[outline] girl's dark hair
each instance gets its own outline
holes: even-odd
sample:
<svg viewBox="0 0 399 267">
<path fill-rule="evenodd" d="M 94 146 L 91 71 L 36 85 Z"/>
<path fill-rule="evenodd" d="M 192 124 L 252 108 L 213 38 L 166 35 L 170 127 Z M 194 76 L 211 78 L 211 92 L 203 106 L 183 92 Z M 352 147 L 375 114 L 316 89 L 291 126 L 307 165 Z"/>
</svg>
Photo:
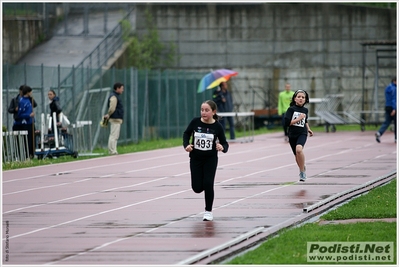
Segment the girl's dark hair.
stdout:
<svg viewBox="0 0 399 267">
<path fill-rule="evenodd" d="M 304 93 L 305 95 L 305 101 L 304 105 L 308 103 L 309 103 L 309 97 L 308 93 L 304 90 L 298 89 L 300 90 L 295 91 L 295 92 L 292 97 L 290 105 L 291 106 L 295 105 L 295 100 L 294 100 L 296 97 L 298 93 Z"/>
<path fill-rule="evenodd" d="M 203 102 L 203 104 L 205 103 L 209 105 L 211 107 L 212 111 L 217 111 L 217 105 L 214 101 L 210 100 L 207 100 Z M 217 121 L 221 120 L 220 119 L 220 115 L 219 117 L 216 113 L 213 115 L 213 119 L 215 119 Z"/>
<path fill-rule="evenodd" d="M 56 94 L 54 90 L 52 89 L 48 90 L 54 94 L 54 96 L 56 96 Z"/>
<path fill-rule="evenodd" d="M 24 86 L 23 86 L 22 90 L 22 94 L 25 95 L 33 90 L 32 89 L 32 88 L 26 85 Z"/>
</svg>

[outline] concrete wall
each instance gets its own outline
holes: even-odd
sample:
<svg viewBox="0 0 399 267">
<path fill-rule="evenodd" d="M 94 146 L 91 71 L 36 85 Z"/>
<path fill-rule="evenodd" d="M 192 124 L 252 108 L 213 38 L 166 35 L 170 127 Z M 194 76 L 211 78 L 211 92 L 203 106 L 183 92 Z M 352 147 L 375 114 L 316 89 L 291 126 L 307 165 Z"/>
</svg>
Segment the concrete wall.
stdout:
<svg viewBox="0 0 399 267">
<path fill-rule="evenodd" d="M 145 28 L 144 9 L 149 8 L 163 41 L 176 43 L 180 57 L 176 68 L 199 70 L 207 72 L 211 69 L 231 68 L 239 72 L 238 76 L 234 77 L 230 84 L 236 99 L 243 102 L 241 106 L 248 109 L 248 105 L 255 105 L 258 109 L 274 99 L 264 101 L 257 96 L 253 104 L 254 94 L 265 95 L 270 93 L 275 99 L 279 91 L 283 90 L 286 81 L 291 82 L 293 90 L 300 89 L 309 90 L 313 97 L 321 97 L 329 93 L 343 92 L 348 95 L 347 102 L 353 93 L 362 94 L 363 71 L 362 66 L 362 41 L 396 40 L 396 10 L 328 3 L 299 3 L 289 4 L 281 3 L 188 4 L 137 4 L 137 33 L 142 34 Z M 366 80 L 367 108 L 371 109 L 376 63 L 375 49 L 384 48 L 397 48 L 393 46 L 373 47 L 366 49 Z M 396 74 L 396 54 L 389 54 L 395 58 L 381 60 L 379 68 L 380 79 L 378 87 L 383 88 L 390 82 L 390 77 Z"/>
<path fill-rule="evenodd" d="M 14 64 L 22 57 L 32 48 L 39 43 L 40 38 L 43 38 L 43 24 L 41 19 L 29 19 L 25 18 L 21 20 L 14 18 L 12 19 L 3 19 L 3 64 L 5 63 Z"/>
<path fill-rule="evenodd" d="M 2 29 L 3 33 L 2 39 L 3 45 L 2 49 L 3 54 L 2 63 L 15 64 L 33 48 L 39 44 L 52 36 L 52 30 L 57 22 L 59 17 L 63 15 L 63 7 L 61 3 L 11 3 L 3 3 Z"/>
</svg>

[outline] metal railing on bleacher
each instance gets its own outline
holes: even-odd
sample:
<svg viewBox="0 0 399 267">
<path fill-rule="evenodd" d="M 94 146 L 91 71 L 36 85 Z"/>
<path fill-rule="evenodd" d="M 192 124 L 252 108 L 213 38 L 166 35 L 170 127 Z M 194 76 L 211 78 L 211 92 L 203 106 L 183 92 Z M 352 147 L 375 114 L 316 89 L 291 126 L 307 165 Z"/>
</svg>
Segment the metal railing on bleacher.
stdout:
<svg viewBox="0 0 399 267">
<path fill-rule="evenodd" d="M 123 38 L 123 28 L 120 22 L 116 27 L 104 37 L 100 43 L 94 48 L 92 52 L 83 59 L 77 66 L 73 66 L 71 71 L 60 83 L 58 87 L 68 89 L 61 92 L 60 98 L 64 99 L 66 103 L 70 103 L 70 105 L 66 106 L 65 113 L 69 114 L 72 120 L 79 120 L 79 113 L 77 113 L 75 99 L 86 89 L 91 87 L 102 76 L 103 68 L 107 63 L 111 56 L 113 56 L 116 51 L 122 47 L 124 41 Z M 133 10 L 133 9 L 128 11 L 123 20 L 128 20 Z"/>
</svg>

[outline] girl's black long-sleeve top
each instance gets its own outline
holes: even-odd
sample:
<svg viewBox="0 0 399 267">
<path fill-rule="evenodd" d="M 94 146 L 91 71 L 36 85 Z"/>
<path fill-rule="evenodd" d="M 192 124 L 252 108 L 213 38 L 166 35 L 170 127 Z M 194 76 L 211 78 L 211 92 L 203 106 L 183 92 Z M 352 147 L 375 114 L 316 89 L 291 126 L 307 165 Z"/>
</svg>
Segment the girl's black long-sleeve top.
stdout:
<svg viewBox="0 0 399 267">
<path fill-rule="evenodd" d="M 308 130 L 306 124 L 308 121 L 308 109 L 302 106 L 302 107 L 295 105 L 291 105 L 287 110 L 285 114 L 285 125 L 289 127 L 288 130 L 288 135 L 293 138 L 298 137 L 298 136 L 303 134 L 307 135 L 308 134 Z M 299 113 L 303 113 L 306 114 L 306 117 L 300 121 L 292 125 L 290 125 L 291 121 L 299 117 Z"/>
<path fill-rule="evenodd" d="M 62 111 L 62 109 L 59 102 L 59 98 L 57 96 L 55 97 L 54 98 L 49 105 L 50 109 L 50 114 L 52 117 L 54 112 L 55 112 L 57 116 L 57 122 L 59 121 L 59 117 L 58 116 Z"/>
<path fill-rule="evenodd" d="M 217 120 L 213 124 L 209 124 L 202 122 L 200 117 L 196 117 L 191 121 L 186 129 L 183 134 L 183 147 L 186 148 L 189 144 L 193 144 L 193 149 L 190 153 L 190 158 L 201 158 L 206 157 L 217 156 L 216 144 L 216 140 L 219 140 L 219 143 L 224 147 L 223 152 L 225 153 L 228 151 L 229 145 L 226 139 L 223 127 Z M 191 143 L 189 142 L 191 137 Z"/>
</svg>

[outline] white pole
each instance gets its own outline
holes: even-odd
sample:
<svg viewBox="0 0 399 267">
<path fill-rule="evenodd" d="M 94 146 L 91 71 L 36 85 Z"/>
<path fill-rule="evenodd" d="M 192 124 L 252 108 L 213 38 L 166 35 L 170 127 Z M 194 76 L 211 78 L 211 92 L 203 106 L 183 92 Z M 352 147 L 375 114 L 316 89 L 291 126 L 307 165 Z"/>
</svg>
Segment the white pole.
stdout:
<svg viewBox="0 0 399 267">
<path fill-rule="evenodd" d="M 44 133 L 46 124 L 45 121 L 44 117 L 45 117 L 44 113 L 42 113 L 41 116 L 41 151 L 44 151 Z"/>
<path fill-rule="evenodd" d="M 56 112 L 53 112 L 53 122 L 54 130 L 55 146 L 56 150 L 58 150 L 59 146 L 58 134 L 57 123 L 56 116 Z"/>
</svg>

